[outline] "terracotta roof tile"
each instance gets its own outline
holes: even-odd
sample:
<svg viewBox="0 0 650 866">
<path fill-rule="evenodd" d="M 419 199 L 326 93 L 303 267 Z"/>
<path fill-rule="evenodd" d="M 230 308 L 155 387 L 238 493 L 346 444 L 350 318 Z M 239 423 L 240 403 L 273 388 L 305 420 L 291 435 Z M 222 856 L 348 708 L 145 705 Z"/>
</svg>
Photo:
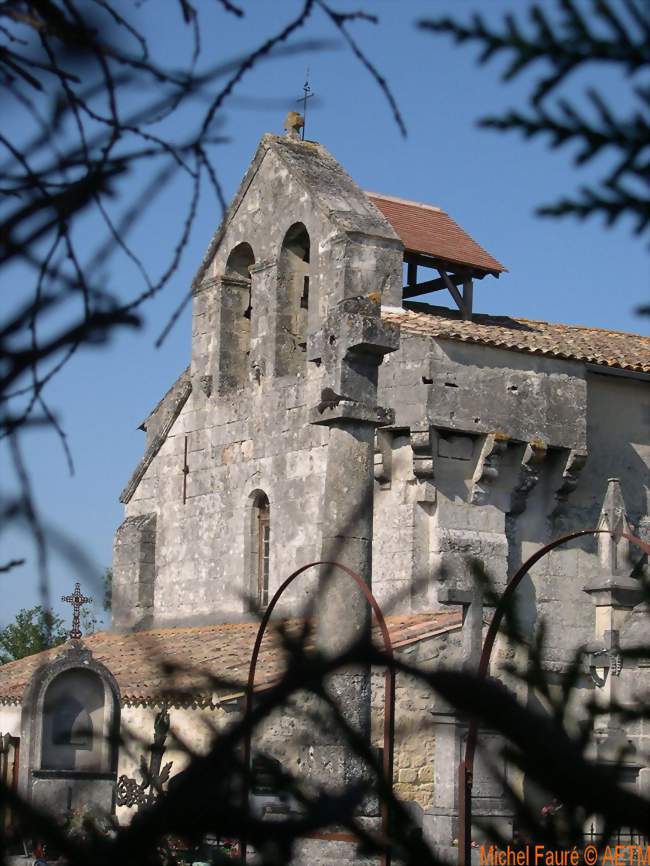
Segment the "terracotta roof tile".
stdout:
<svg viewBox="0 0 650 866">
<path fill-rule="evenodd" d="M 106 665 L 117 679 L 125 705 L 153 702 L 166 692 L 174 691 L 175 702 L 202 705 L 221 702 L 241 696 L 248 674 L 248 668 L 258 625 L 257 621 L 244 623 L 154 630 L 131 633 L 105 632 L 84 638 L 84 642 L 96 659 Z M 394 647 L 408 645 L 460 627 L 462 619 L 460 609 L 452 608 L 442 612 L 386 617 Z M 0 703 L 19 703 L 25 686 L 38 666 L 62 651 L 58 648 L 0 666 Z M 256 689 L 267 687 L 283 672 L 284 652 L 276 634 L 270 630 L 264 637 L 256 675 Z M 290 630 L 300 627 L 299 619 L 283 623 Z M 212 677 L 218 677 L 230 681 L 216 684 Z"/>
<path fill-rule="evenodd" d="M 403 242 L 406 250 L 461 265 L 469 266 L 478 270 L 497 274 L 503 272 L 507 269 L 477 243 L 444 211 L 429 205 L 374 193 L 367 193 L 369 199 L 383 214 Z"/>
<path fill-rule="evenodd" d="M 558 324 L 541 321 L 475 314 L 471 320 L 462 320 L 457 311 L 421 304 L 409 304 L 410 309 L 383 308 L 382 315 L 386 320 L 399 324 L 403 330 L 443 339 L 495 346 L 505 349 L 591 363 L 608 367 L 650 373 L 650 337 L 618 331 L 574 325 Z"/>
</svg>

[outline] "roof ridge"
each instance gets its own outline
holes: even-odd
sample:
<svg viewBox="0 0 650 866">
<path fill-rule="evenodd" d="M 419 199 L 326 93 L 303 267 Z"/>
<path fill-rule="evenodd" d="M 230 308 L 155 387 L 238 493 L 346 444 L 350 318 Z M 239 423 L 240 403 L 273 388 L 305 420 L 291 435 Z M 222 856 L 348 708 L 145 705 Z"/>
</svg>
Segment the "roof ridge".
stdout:
<svg viewBox="0 0 650 866">
<path fill-rule="evenodd" d="M 189 375 L 191 370 L 191 363 L 188 363 L 180 374 L 176 378 L 156 404 L 148 413 L 146 417 L 137 429 L 146 430 L 146 424 L 162 405 L 183 377 Z"/>
<path fill-rule="evenodd" d="M 563 327 L 583 331 L 597 332 L 607 334 L 615 334 L 623 336 L 639 337 L 646 340 L 650 340 L 650 335 L 646 335 L 635 332 L 626 331 L 610 328 L 544 320 L 540 320 L 503 314 L 495 314 L 475 312 L 470 321 L 477 325 L 481 324 L 477 317 L 482 317 L 493 319 L 507 320 L 527 324 L 534 324 Z M 429 305 L 424 302 L 416 302 L 422 306 L 428 306 L 430 310 L 422 309 L 414 310 L 402 307 L 403 312 L 436 316 L 461 323 L 468 321 L 460 319 L 457 315 L 447 316 L 436 311 L 443 311 L 447 308 Z M 389 312 L 399 312 L 400 308 L 392 307 L 383 307 Z M 453 314 L 458 312 L 450 308 L 449 312 Z"/>
<path fill-rule="evenodd" d="M 240 621 L 215 623 L 205 623 L 201 625 L 187 625 L 162 627 L 132 631 L 121 631 L 108 629 L 85 636 L 83 640 L 106 637 L 113 638 L 122 638 L 126 636 L 137 636 L 141 637 L 157 635 L 167 635 L 171 632 L 196 632 L 201 630 L 225 628 L 234 628 L 244 626 L 259 626 L 259 621 L 254 619 Z M 428 610 L 414 613 L 398 614 L 389 614 L 384 618 L 388 621 L 396 619 L 405 620 L 417 618 L 430 619 L 447 611 Z M 293 616 L 289 617 L 278 617 L 269 621 L 270 626 L 281 624 L 300 624 L 304 623 L 304 618 Z"/>
<path fill-rule="evenodd" d="M 163 398 L 163 404 L 166 398 L 171 404 L 157 431 L 149 443 L 143 456 L 134 470 L 125 487 L 120 494 L 119 501 L 126 505 L 130 500 L 156 455 L 166 440 L 188 399 L 192 390 L 192 384 L 190 376 L 184 372 Z"/>
<path fill-rule="evenodd" d="M 381 198 L 385 200 L 403 204 L 412 205 L 426 209 L 431 210 L 435 212 L 448 214 L 443 208 L 423 202 L 372 191 L 368 190 L 364 190 L 364 193 L 369 197 Z"/>
<path fill-rule="evenodd" d="M 611 369 L 617 368 L 650 375 L 650 336 L 602 328 L 485 314 L 475 314 L 471 320 L 462 320 L 456 312 L 446 308 L 415 302 L 404 302 L 405 310 L 382 308 L 382 317 L 398 322 L 405 331 L 440 339 L 493 346 L 502 349 L 597 365 Z"/>
<path fill-rule="evenodd" d="M 555 322 L 544 320 L 538 320 L 515 317 L 511 317 L 516 321 L 534 324 L 541 324 L 585 331 L 598 332 L 606 334 L 614 334 L 622 336 L 638 337 L 650 341 L 650 335 L 646 335 L 635 332 L 626 331 L 598 326 L 583 325 L 579 324 L 562 322 Z"/>
</svg>

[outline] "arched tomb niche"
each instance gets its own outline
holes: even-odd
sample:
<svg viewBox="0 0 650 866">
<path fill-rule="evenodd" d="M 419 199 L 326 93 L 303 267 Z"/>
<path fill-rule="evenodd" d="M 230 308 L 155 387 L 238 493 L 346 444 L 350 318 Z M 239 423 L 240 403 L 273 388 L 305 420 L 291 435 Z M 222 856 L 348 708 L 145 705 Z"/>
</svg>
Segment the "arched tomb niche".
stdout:
<svg viewBox="0 0 650 866">
<path fill-rule="evenodd" d="M 105 691 L 103 682 L 95 672 L 79 668 L 72 668 L 58 675 L 49 685 L 44 697 L 41 748 L 41 770 L 110 770 L 110 757 L 106 754 L 104 733 Z"/>
<path fill-rule="evenodd" d="M 21 719 L 21 741 L 24 757 L 21 762 L 19 784 L 23 797 L 56 816 L 90 803 L 106 813 L 113 813 L 117 773 L 120 720 L 120 694 L 116 680 L 105 666 L 93 658 L 92 653 L 80 641 L 70 640 L 54 659 L 37 668 L 23 695 Z"/>
</svg>

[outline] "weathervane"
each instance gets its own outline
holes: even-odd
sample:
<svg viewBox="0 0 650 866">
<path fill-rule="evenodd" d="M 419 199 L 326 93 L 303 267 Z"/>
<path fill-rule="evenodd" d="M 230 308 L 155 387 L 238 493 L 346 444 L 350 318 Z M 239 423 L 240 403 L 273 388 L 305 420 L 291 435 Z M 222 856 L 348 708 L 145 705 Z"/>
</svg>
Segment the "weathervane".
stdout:
<svg viewBox="0 0 650 866">
<path fill-rule="evenodd" d="M 304 142 L 305 136 L 306 121 L 307 111 L 307 106 L 308 100 L 314 96 L 309 85 L 309 69 L 307 69 L 305 82 L 303 86 L 303 97 L 298 98 L 297 102 L 303 102 L 303 113 L 302 139 Z"/>
<path fill-rule="evenodd" d="M 73 593 L 70 595 L 60 597 L 62 601 L 71 604 L 73 609 L 72 627 L 69 633 L 70 638 L 74 640 L 81 640 L 82 634 L 80 624 L 80 610 L 83 605 L 92 602 L 92 598 L 82 595 L 81 590 L 80 583 L 76 581 Z"/>
</svg>

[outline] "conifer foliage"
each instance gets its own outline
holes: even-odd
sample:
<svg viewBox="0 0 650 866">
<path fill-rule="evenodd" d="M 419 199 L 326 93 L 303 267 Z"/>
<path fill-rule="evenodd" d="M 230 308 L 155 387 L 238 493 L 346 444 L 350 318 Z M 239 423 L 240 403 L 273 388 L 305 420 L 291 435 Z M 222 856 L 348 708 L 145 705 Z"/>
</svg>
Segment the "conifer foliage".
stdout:
<svg viewBox="0 0 650 866">
<path fill-rule="evenodd" d="M 527 23 L 510 14 L 506 15 L 501 26 L 493 28 L 477 13 L 467 25 L 447 16 L 419 21 L 420 29 L 452 36 L 458 44 L 475 43 L 482 49 L 477 61 L 483 64 L 500 55 L 509 58 L 502 80 L 510 81 L 531 68 L 546 67 L 531 91 L 526 109 L 514 109 L 481 118 L 478 125 L 501 132 L 518 131 L 526 138 L 547 135 L 552 148 L 574 145 L 576 165 L 584 165 L 604 153 L 613 157 L 600 181 L 581 185 L 576 192 L 539 207 L 537 213 L 547 217 L 574 216 L 582 219 L 600 213 L 610 226 L 623 215 L 632 216 L 637 234 L 650 233 L 650 198 L 648 191 L 650 164 L 650 88 L 647 77 L 650 60 L 650 7 L 637 0 L 556 0 L 555 4 L 529 6 Z M 576 71 L 597 64 L 626 75 L 630 83 L 631 107 L 613 107 L 596 87 L 588 88 L 580 104 L 563 94 L 569 79 Z"/>
</svg>

